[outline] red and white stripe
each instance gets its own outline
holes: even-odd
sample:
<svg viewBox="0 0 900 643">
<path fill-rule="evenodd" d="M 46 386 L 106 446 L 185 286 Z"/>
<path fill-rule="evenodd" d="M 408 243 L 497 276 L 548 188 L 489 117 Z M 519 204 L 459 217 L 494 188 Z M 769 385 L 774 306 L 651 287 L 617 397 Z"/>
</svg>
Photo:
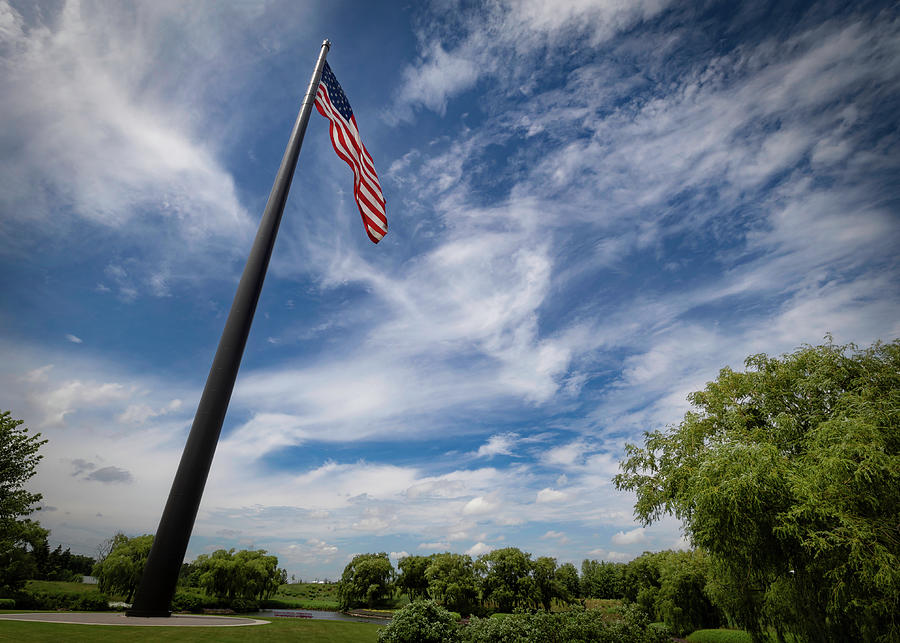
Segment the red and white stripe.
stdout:
<svg viewBox="0 0 900 643">
<path fill-rule="evenodd" d="M 387 232 L 385 201 L 372 158 L 367 151 L 360 138 L 357 124 L 354 116 L 348 121 L 333 107 L 325 85 L 320 83 L 316 93 L 315 105 L 319 112 L 330 121 L 330 135 L 336 154 L 350 166 L 354 174 L 354 196 L 367 233 L 372 242 L 378 243 Z"/>
</svg>

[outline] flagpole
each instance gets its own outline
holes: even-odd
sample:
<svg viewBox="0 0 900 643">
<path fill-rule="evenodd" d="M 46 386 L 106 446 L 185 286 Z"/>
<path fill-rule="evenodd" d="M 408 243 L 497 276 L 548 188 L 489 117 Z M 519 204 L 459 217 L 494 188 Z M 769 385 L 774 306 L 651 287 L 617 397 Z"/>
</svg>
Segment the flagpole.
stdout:
<svg viewBox="0 0 900 643">
<path fill-rule="evenodd" d="M 322 44 L 316 64 L 271 191 L 231 307 L 168 498 L 155 537 L 132 607 L 125 614 L 132 617 L 170 616 L 169 609 L 226 413 L 276 237 L 330 43 L 327 38 Z"/>
</svg>

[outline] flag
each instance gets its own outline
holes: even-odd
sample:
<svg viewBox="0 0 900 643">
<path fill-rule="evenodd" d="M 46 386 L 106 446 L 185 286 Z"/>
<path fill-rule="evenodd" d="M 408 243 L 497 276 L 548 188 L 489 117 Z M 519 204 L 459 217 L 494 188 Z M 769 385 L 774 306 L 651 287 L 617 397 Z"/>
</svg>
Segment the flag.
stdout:
<svg viewBox="0 0 900 643">
<path fill-rule="evenodd" d="M 361 141 L 355 117 L 344 93 L 326 61 L 316 95 L 315 105 L 319 113 L 330 120 L 330 137 L 337 155 L 350 166 L 354 174 L 354 196 L 367 233 L 372 242 L 378 243 L 387 232 L 385 201 L 372 159 Z"/>
</svg>

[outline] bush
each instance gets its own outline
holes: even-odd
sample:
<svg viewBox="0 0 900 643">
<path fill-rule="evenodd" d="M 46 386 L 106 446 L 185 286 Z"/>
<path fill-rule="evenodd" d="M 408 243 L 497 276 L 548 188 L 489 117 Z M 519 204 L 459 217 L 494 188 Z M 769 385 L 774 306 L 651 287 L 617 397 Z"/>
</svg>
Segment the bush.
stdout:
<svg viewBox="0 0 900 643">
<path fill-rule="evenodd" d="M 230 606 L 234 611 L 240 613 L 257 612 L 260 608 L 259 602 L 251 599 L 241 598 L 236 598 L 231 601 Z"/>
<path fill-rule="evenodd" d="M 461 640 L 469 643 L 666 643 L 671 639 L 668 630 L 651 626 L 645 614 L 633 607 L 623 611 L 621 621 L 608 624 L 604 622 L 604 613 L 598 610 L 578 610 L 560 613 L 539 612 L 534 614 L 520 613 L 504 615 L 500 618 L 473 619 L 461 631 Z"/>
<path fill-rule="evenodd" d="M 15 604 L 20 609 L 49 610 L 98 611 L 109 610 L 109 599 L 105 594 L 97 593 L 81 593 L 77 594 L 54 591 L 39 590 L 35 591 L 23 590 L 16 594 Z"/>
<path fill-rule="evenodd" d="M 108 597 L 102 594 L 88 594 L 86 593 L 72 598 L 68 608 L 77 611 L 102 611 L 109 610 L 109 601 Z"/>
<path fill-rule="evenodd" d="M 15 609 L 16 603 L 15 599 L 9 598 L 0 598 L 0 609 Z"/>
<path fill-rule="evenodd" d="M 417 601 L 410 603 L 394 614 L 392 621 L 387 627 L 379 631 L 378 639 L 379 643 L 455 643 L 459 641 L 457 620 L 456 616 L 433 601 Z"/>
<path fill-rule="evenodd" d="M 172 610 L 175 612 L 181 612 L 202 613 L 204 600 L 202 596 L 185 592 L 176 592 L 172 600 Z"/>
</svg>

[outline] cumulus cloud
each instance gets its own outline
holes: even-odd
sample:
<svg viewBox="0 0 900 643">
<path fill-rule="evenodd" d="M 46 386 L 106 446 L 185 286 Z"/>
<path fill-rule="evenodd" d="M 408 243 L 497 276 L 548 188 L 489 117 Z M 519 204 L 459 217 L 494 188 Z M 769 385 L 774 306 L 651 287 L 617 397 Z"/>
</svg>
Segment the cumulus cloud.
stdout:
<svg viewBox="0 0 900 643">
<path fill-rule="evenodd" d="M 612 536 L 611 540 L 613 544 L 620 545 L 628 545 L 644 541 L 645 539 L 645 530 L 639 527 L 627 532 L 621 531 Z"/>
<path fill-rule="evenodd" d="M 492 546 L 482 542 L 478 542 L 464 552 L 474 558 L 482 555 L 488 553 L 494 549 Z"/>
<path fill-rule="evenodd" d="M 478 496 L 467 502 L 463 508 L 462 513 L 466 515 L 482 515 L 492 512 L 499 507 L 499 502 L 488 497 Z"/>
<path fill-rule="evenodd" d="M 537 503 L 547 503 L 560 502 L 566 500 L 568 496 L 566 493 L 548 487 L 541 490 L 537 493 L 536 500 Z"/>
</svg>

